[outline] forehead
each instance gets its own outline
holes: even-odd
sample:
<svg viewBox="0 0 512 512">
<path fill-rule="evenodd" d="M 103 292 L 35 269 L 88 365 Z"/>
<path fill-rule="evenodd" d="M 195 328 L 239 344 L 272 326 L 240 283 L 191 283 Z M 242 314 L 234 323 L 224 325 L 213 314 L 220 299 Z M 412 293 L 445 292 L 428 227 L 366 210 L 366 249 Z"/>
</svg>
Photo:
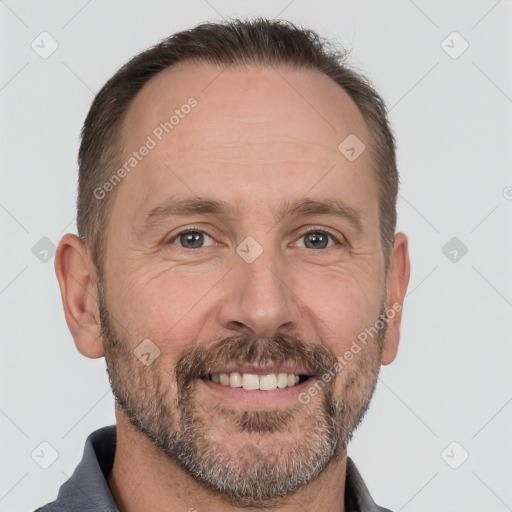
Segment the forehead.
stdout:
<svg viewBox="0 0 512 512">
<path fill-rule="evenodd" d="M 370 143 L 369 134 L 360 112 L 344 90 L 327 77 L 315 71 L 293 68 L 256 66 L 227 68 L 204 63 L 179 63 L 163 71 L 151 79 L 137 95 L 127 111 L 123 137 L 126 158 L 151 139 L 155 145 L 126 178 L 118 189 L 113 213 L 124 214 L 133 221 L 170 195 L 197 195 L 230 202 L 254 210 L 280 202 L 303 197 L 314 188 L 313 195 L 322 196 L 330 193 L 332 199 L 339 199 L 340 193 L 350 197 L 354 205 L 364 202 L 363 194 L 376 195 L 374 180 L 370 172 L 370 152 L 366 151 L 355 161 L 346 160 L 337 147 L 348 136 L 355 135 L 368 147 Z"/>
<path fill-rule="evenodd" d="M 293 68 L 258 66 L 239 66 L 227 68 L 202 62 L 184 62 L 164 70 L 149 81 L 137 95 L 128 110 L 125 120 L 129 128 L 124 135 L 128 147 L 136 147 L 144 135 L 152 133 L 161 123 L 166 121 L 191 98 L 197 99 L 197 105 L 187 120 L 176 125 L 167 141 L 183 144 L 207 145 L 232 141 L 257 142 L 253 140 L 243 140 L 246 136 L 268 138 L 295 138 L 297 144 L 318 145 L 336 153 L 341 138 L 353 132 L 361 139 L 368 139 L 367 129 L 359 111 L 346 92 L 328 77 L 316 71 Z M 249 148 L 245 145 L 239 152 L 247 155 Z"/>
</svg>

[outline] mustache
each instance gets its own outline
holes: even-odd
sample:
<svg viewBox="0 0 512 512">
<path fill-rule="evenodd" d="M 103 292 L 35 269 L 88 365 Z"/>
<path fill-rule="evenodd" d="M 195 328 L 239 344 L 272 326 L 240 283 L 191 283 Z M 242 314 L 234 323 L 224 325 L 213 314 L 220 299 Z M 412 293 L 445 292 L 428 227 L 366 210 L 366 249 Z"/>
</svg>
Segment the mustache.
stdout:
<svg viewBox="0 0 512 512">
<path fill-rule="evenodd" d="M 290 335 L 281 334 L 268 338 L 257 338 L 241 334 L 225 338 L 206 347 L 192 347 L 184 352 L 177 363 L 175 369 L 175 374 L 179 387 L 184 388 L 188 386 L 192 380 L 205 376 L 217 367 L 232 364 L 238 364 L 249 363 L 264 367 L 270 364 L 276 365 L 289 364 L 303 368 L 311 376 L 319 378 L 336 364 L 337 358 L 324 345 L 317 343 L 307 344 L 297 337 Z"/>
</svg>

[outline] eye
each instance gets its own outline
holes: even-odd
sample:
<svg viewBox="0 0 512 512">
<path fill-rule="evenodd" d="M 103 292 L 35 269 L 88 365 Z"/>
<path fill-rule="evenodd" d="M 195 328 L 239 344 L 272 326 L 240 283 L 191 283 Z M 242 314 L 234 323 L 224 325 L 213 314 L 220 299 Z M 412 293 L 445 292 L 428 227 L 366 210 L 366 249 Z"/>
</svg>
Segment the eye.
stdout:
<svg viewBox="0 0 512 512">
<path fill-rule="evenodd" d="M 186 249 L 198 249 L 212 245 L 214 241 L 207 233 L 194 227 L 189 228 L 181 231 L 172 237 L 167 243 L 172 245 L 176 245 Z M 319 229 L 315 229 L 304 233 L 299 237 L 299 240 L 304 239 L 304 243 L 300 246 L 310 249 L 326 249 L 336 244 L 341 245 L 337 238 L 332 234 L 324 230 Z M 205 244 L 209 239 L 210 243 Z"/>
<path fill-rule="evenodd" d="M 180 244 L 175 244 L 186 249 L 196 249 L 200 248 L 205 247 L 205 238 L 213 242 L 213 239 L 207 234 L 203 231 L 199 230 L 195 228 L 190 228 L 177 233 L 168 243 L 173 245 L 176 240 Z"/>
<path fill-rule="evenodd" d="M 304 239 L 304 243 L 303 247 L 310 249 L 325 249 L 339 243 L 335 236 L 323 230 L 318 230 L 314 229 L 302 234 L 298 240 Z M 329 245 L 330 239 L 333 243 Z"/>
</svg>

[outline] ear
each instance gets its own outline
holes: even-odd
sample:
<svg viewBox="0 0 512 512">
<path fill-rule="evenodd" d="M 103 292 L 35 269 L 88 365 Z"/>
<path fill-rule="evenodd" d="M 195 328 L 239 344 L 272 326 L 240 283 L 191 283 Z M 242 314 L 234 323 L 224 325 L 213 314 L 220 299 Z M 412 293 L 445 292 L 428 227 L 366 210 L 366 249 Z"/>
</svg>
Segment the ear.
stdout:
<svg viewBox="0 0 512 512">
<path fill-rule="evenodd" d="M 86 246 L 78 237 L 72 234 L 67 234 L 60 240 L 55 257 L 55 269 L 61 292 L 61 296 L 67 325 L 74 339 L 76 347 L 81 354 L 90 358 L 98 358 L 104 355 L 100 334 L 101 328 L 100 324 L 97 291 L 96 285 L 97 281 L 95 269 Z"/>
<path fill-rule="evenodd" d="M 385 306 L 388 313 L 388 319 L 381 360 L 382 365 L 390 364 L 395 359 L 398 349 L 403 302 L 409 281 L 410 273 L 410 264 L 408 250 L 408 239 L 404 233 L 396 233 L 391 256 L 387 279 L 386 278 L 387 288 Z"/>
</svg>

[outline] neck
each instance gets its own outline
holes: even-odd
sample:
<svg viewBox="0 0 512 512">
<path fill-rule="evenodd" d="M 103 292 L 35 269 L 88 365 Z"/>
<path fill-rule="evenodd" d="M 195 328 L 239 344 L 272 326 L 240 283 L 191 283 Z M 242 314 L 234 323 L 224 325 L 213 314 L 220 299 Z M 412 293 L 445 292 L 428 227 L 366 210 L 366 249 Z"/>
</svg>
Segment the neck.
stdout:
<svg viewBox="0 0 512 512">
<path fill-rule="evenodd" d="M 241 508 L 231 504 L 195 480 L 178 465 L 163 453 L 130 423 L 124 412 L 116 408 L 117 429 L 117 444 L 112 472 L 108 478 L 108 484 L 120 512 L 178 512 L 200 510 L 230 512 L 241 511 Z M 346 466 L 346 450 L 339 459 L 328 466 L 320 476 L 291 495 L 275 501 L 275 506 L 264 505 L 266 509 L 281 512 L 295 511 L 299 508 L 307 510 L 326 510 L 338 512 L 345 512 L 344 501 Z M 243 506 L 243 512 L 260 511 L 261 507 Z"/>
</svg>

